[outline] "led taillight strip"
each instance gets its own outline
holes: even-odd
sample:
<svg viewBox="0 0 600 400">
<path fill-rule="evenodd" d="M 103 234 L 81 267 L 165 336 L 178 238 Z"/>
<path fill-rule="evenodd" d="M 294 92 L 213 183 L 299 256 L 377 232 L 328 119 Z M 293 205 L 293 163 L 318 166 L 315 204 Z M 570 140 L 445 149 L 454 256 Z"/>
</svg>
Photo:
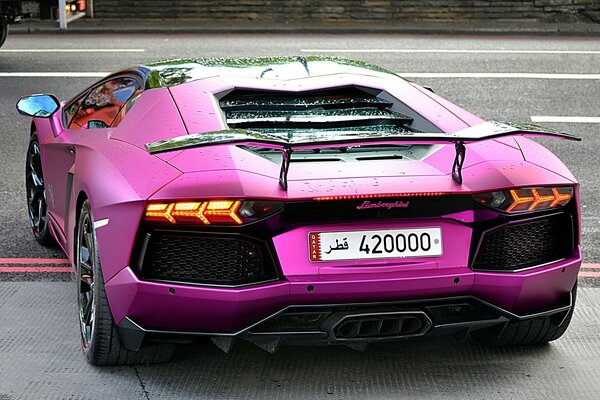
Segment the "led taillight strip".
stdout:
<svg viewBox="0 0 600 400">
<path fill-rule="evenodd" d="M 534 210 L 539 206 L 546 203 L 551 202 L 557 198 L 553 195 L 551 195 L 541 196 L 539 193 L 537 189 L 532 189 L 532 193 L 534 198 L 534 200 L 530 206 L 529 206 L 528 210 Z M 557 188 L 553 188 L 554 191 Z"/>
<path fill-rule="evenodd" d="M 527 210 L 532 211 L 538 209 L 549 209 L 554 208 L 559 205 L 565 205 L 572 199 L 573 195 L 570 193 L 561 193 L 559 188 L 553 187 L 551 188 L 535 188 L 513 189 L 509 191 L 512 198 L 512 203 L 507 207 L 505 211 L 508 212 L 514 211 L 517 207 L 521 206 L 520 211 Z M 551 189 L 552 194 L 542 195 L 539 193 L 540 189 Z M 519 193 L 524 191 L 529 191 L 532 195 L 519 195 Z M 551 203 L 546 207 L 541 207 L 547 203 Z"/>
<path fill-rule="evenodd" d="M 510 193 L 514 202 L 505 210 L 508 212 L 510 212 L 520 205 L 526 205 L 534 201 L 534 197 L 533 196 L 529 196 L 521 197 L 518 195 L 517 190 L 510 190 Z"/>
<path fill-rule="evenodd" d="M 446 195 L 449 193 L 439 192 L 423 192 L 419 193 L 390 193 L 376 194 L 354 195 L 325 196 L 321 197 L 316 197 L 312 200 L 319 201 L 327 201 L 346 200 L 357 199 L 380 198 L 409 197 L 436 197 Z"/>
<path fill-rule="evenodd" d="M 156 203 L 152 204 L 147 204 L 146 211 L 145 215 L 147 220 L 166 220 L 172 223 L 176 223 L 175 219 L 171 215 L 172 212 L 175 205 L 174 203 Z"/>
<path fill-rule="evenodd" d="M 555 206 L 560 204 L 561 205 L 566 204 L 572 198 L 572 194 L 568 193 L 559 193 L 558 189 L 556 188 L 552 188 L 552 190 L 554 197 L 554 201 L 551 203 L 550 208 L 554 208 Z"/>
<path fill-rule="evenodd" d="M 152 221 L 169 222 L 173 224 L 180 222 L 200 222 L 206 225 L 214 223 L 225 223 L 242 224 L 243 222 L 237 212 L 241 205 L 242 201 L 222 200 L 212 200 L 201 202 L 172 202 L 150 203 L 146 206 L 145 215 L 145 220 Z"/>
</svg>

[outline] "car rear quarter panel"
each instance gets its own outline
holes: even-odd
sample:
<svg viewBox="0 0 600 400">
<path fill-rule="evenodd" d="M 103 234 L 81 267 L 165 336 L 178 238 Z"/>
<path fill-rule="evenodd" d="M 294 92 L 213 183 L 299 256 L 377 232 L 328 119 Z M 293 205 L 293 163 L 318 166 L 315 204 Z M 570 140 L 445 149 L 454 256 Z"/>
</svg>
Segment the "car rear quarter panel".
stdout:
<svg viewBox="0 0 600 400">
<path fill-rule="evenodd" d="M 99 250 L 105 281 L 109 280 L 121 269 L 128 265 L 135 236 L 147 198 L 163 186 L 181 174 L 181 173 L 161 160 L 132 145 L 117 141 L 91 137 L 79 144 L 76 148 L 77 159 L 74 170 L 73 188 L 70 198 L 69 224 L 67 228 L 70 255 L 72 260 L 75 240 L 74 234 L 76 228 L 77 212 L 75 208 L 78 199 L 82 194 L 90 200 L 94 221 L 108 219 L 108 224 L 96 229 Z"/>
<path fill-rule="evenodd" d="M 178 110 L 168 89 L 166 88 L 149 89 L 143 93 L 135 103 L 117 129 L 111 133 L 111 139 L 117 140 L 129 143 L 145 151 L 145 144 L 151 142 L 179 136 L 186 135 L 187 131 Z M 166 158 L 171 157 L 174 153 L 167 153 Z"/>
<path fill-rule="evenodd" d="M 552 171 L 557 174 L 574 183 L 578 181 L 576 178 L 566 165 L 560 160 L 560 158 L 546 148 L 541 144 L 525 137 L 516 137 L 515 140 L 519 145 L 523 153 L 524 158 L 526 161 Z"/>
</svg>

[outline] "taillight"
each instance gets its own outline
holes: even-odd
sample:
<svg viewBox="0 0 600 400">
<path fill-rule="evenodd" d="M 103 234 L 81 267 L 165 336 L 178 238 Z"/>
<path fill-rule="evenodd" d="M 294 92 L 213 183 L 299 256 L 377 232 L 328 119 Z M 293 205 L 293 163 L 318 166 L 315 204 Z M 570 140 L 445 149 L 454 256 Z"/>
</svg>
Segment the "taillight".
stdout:
<svg viewBox="0 0 600 400">
<path fill-rule="evenodd" d="M 566 205 L 573 197 L 573 187 L 531 187 L 527 188 L 523 188 L 474 194 L 474 199 L 476 202 L 498 210 L 510 213 L 547 210 L 561 207 Z"/>
<path fill-rule="evenodd" d="M 244 223 L 255 221 L 280 210 L 283 206 L 282 202 L 253 200 L 249 201 L 233 200 L 210 200 L 206 201 L 152 202 L 147 204 L 145 214 L 146 221 L 169 222 L 174 224 L 187 222 L 194 223 L 201 223 L 206 225 L 215 224 L 229 224 L 240 225 Z"/>
</svg>

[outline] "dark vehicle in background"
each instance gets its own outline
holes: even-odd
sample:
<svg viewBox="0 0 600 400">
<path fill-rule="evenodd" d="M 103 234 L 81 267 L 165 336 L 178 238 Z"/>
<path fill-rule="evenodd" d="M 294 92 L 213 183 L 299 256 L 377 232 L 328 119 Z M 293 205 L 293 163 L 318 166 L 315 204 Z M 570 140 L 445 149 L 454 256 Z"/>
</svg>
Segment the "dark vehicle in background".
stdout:
<svg viewBox="0 0 600 400">
<path fill-rule="evenodd" d="M 0 46 L 2 46 L 6 40 L 10 24 L 17 23 L 22 19 L 32 17 L 40 20 L 59 21 L 60 16 L 60 8 L 58 0 L 19 1 L 12 0 L 0 0 Z M 87 3 L 85 0 L 65 0 L 65 12 L 66 22 L 71 22 L 86 15 Z"/>
<path fill-rule="evenodd" d="M 18 22 L 23 16 L 22 12 L 21 1 L 4 1 L 0 0 L 0 46 L 4 45 L 8 32 L 8 25 L 11 23 Z"/>
</svg>

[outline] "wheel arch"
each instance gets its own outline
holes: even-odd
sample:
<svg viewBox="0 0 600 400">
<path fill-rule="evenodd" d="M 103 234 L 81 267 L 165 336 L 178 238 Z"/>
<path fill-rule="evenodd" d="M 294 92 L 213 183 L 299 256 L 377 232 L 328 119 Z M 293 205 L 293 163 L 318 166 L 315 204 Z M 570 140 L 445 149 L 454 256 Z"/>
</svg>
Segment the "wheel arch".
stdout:
<svg viewBox="0 0 600 400">
<path fill-rule="evenodd" d="M 84 190 L 80 190 L 77 196 L 75 207 L 75 214 L 74 223 L 72 228 L 73 240 L 71 245 L 73 254 L 74 256 L 76 253 L 77 239 L 76 241 L 77 236 L 77 232 L 79 221 L 81 210 L 84 202 L 89 199 L 88 195 Z"/>
<path fill-rule="evenodd" d="M 84 190 L 80 190 L 77 196 L 75 212 L 76 212 L 75 217 L 75 221 L 76 221 L 74 229 L 77 229 L 77 224 L 79 221 L 80 212 L 84 202 L 90 198 Z"/>
</svg>

